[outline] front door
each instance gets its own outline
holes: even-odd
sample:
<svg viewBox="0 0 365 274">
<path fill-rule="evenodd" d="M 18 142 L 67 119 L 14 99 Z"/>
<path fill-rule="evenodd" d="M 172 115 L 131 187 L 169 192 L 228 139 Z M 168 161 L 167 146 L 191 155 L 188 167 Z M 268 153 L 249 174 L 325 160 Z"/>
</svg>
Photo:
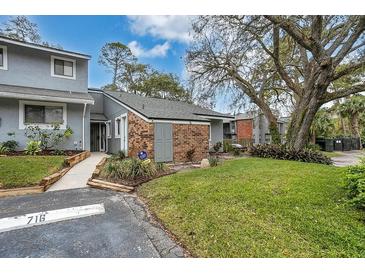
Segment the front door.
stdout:
<svg viewBox="0 0 365 274">
<path fill-rule="evenodd" d="M 100 138 L 99 131 L 99 123 L 91 123 L 90 128 L 90 150 L 93 152 L 99 151 L 99 142 Z"/>
<path fill-rule="evenodd" d="M 91 123 L 90 128 L 90 149 L 92 152 L 105 151 L 106 151 L 106 127 L 104 123 Z"/>
</svg>

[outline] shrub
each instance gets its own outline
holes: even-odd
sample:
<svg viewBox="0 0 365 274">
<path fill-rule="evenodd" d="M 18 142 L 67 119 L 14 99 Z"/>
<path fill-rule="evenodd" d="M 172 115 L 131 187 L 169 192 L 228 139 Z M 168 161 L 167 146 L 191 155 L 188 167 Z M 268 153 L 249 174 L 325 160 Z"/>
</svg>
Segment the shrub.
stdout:
<svg viewBox="0 0 365 274">
<path fill-rule="evenodd" d="M 42 151 L 41 146 L 41 141 L 29 141 L 27 144 L 25 151 L 26 154 L 31 155 L 35 155 Z"/>
<path fill-rule="evenodd" d="M 40 146 L 42 150 L 48 150 L 57 147 L 60 143 L 64 141 L 64 138 L 69 138 L 73 133 L 72 129 L 68 127 L 63 133 L 60 129 L 60 125 L 58 124 L 53 124 L 51 129 L 42 129 L 38 126 L 28 126 L 25 131 L 25 135 L 29 140 L 34 141 L 40 141 Z"/>
<path fill-rule="evenodd" d="M 153 161 L 149 160 L 140 160 L 136 158 L 131 158 L 123 160 L 117 160 L 109 159 L 103 170 L 103 175 L 109 178 L 118 179 L 124 179 L 135 180 L 140 177 L 147 178 L 151 178 L 157 174 L 157 169 L 156 165 Z"/>
<path fill-rule="evenodd" d="M 192 162 L 194 158 L 194 156 L 196 149 L 194 148 L 190 149 L 186 152 L 186 157 L 190 163 L 191 162 Z"/>
<path fill-rule="evenodd" d="M 0 155 L 1 155 L 5 154 L 9 151 L 7 147 L 2 144 L 0 144 Z"/>
<path fill-rule="evenodd" d="M 230 140 L 224 140 L 223 143 L 223 151 L 227 153 L 228 152 L 229 152 L 233 151 L 233 147 Z"/>
<path fill-rule="evenodd" d="M 117 160 L 124 160 L 126 157 L 125 152 L 121 150 L 120 149 L 117 153 L 112 155 L 112 159 Z"/>
<path fill-rule="evenodd" d="M 330 165 L 332 164 L 332 160 L 330 158 L 319 152 L 306 149 L 300 150 L 289 149 L 282 145 L 262 144 L 264 145 L 257 145 L 250 147 L 249 151 L 250 155 L 257 157 L 278 159 L 285 160 L 291 160 L 304 162 L 315 163 Z"/>
<path fill-rule="evenodd" d="M 321 149 L 321 147 L 317 144 L 309 143 L 306 145 L 306 149 L 314 151 L 320 151 Z"/>
<path fill-rule="evenodd" d="M 346 187 L 348 191 L 348 195 L 350 203 L 357 207 L 361 209 L 365 209 L 365 165 L 358 165 L 356 166 L 352 166 L 348 168 L 345 179 L 346 181 Z"/>
<path fill-rule="evenodd" d="M 168 170 L 169 169 L 167 165 L 164 163 L 159 163 L 161 162 L 157 163 L 156 164 L 156 168 L 158 172 L 164 172 Z"/>
<path fill-rule="evenodd" d="M 233 148 L 233 155 L 236 156 L 240 156 L 241 151 L 240 150 L 239 148 Z"/>
<path fill-rule="evenodd" d="M 64 150 L 56 149 L 55 151 L 54 149 L 53 155 L 59 155 L 60 156 L 65 155 L 65 151 Z"/>
<path fill-rule="evenodd" d="M 8 151 L 12 152 L 15 151 L 18 146 L 18 143 L 14 140 L 9 140 L 7 141 L 3 143 L 2 142 L 2 146 L 8 149 Z"/>
<path fill-rule="evenodd" d="M 208 159 L 210 167 L 214 167 L 218 165 L 219 163 L 219 158 L 217 157 L 209 157 Z"/>
<path fill-rule="evenodd" d="M 213 148 L 215 152 L 218 152 L 222 146 L 222 142 L 216 142 L 218 143 L 214 144 Z"/>
</svg>

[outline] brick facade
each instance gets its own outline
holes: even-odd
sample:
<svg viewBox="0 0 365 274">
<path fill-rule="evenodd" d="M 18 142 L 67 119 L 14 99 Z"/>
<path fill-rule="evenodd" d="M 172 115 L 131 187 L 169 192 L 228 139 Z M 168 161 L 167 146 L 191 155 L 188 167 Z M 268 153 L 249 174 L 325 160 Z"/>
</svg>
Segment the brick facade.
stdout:
<svg viewBox="0 0 365 274">
<path fill-rule="evenodd" d="M 242 120 L 237 120 L 236 123 L 236 128 L 237 140 L 239 141 L 243 139 L 252 139 L 253 137 L 253 120 L 251 119 L 244 119 Z"/>
<path fill-rule="evenodd" d="M 200 125 L 178 124 L 173 124 L 173 146 L 174 162 L 184 162 L 188 161 L 186 154 L 187 151 L 195 147 L 194 161 L 199 161 L 207 157 L 207 153 L 209 148 L 209 125 Z"/>
<path fill-rule="evenodd" d="M 184 162 L 188 161 L 186 154 L 189 149 L 195 148 L 194 161 L 199 161 L 204 158 L 206 158 L 209 147 L 209 129 L 208 125 L 172 124 L 173 136 L 173 158 L 174 162 Z M 146 150 L 150 159 L 154 159 L 154 124 L 145 121 L 133 113 L 128 111 L 128 157 L 136 157 L 139 151 Z"/>
<path fill-rule="evenodd" d="M 137 157 L 138 153 L 142 150 L 146 150 L 150 159 L 154 159 L 154 124 L 145 121 L 133 113 L 128 111 L 128 155 L 131 157 Z"/>
</svg>

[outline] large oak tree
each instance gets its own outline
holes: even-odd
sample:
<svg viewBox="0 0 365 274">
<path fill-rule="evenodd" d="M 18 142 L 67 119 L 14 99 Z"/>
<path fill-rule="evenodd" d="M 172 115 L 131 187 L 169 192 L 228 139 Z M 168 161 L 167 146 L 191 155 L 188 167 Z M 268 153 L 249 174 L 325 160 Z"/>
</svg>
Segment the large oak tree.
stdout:
<svg viewBox="0 0 365 274">
<path fill-rule="evenodd" d="M 230 86 L 242 94 L 249 97 L 263 112 L 268 119 L 274 133 L 276 126 L 276 118 L 271 98 L 276 95 L 289 93 L 293 104 L 291 119 L 288 129 L 287 140 L 289 146 L 296 149 L 300 149 L 304 147 L 308 140 L 311 125 L 316 113 L 322 105 L 337 99 L 365 90 L 364 75 L 361 75 L 360 80 L 350 86 L 342 88 L 334 88 L 343 77 L 350 77 L 355 72 L 362 69 L 365 63 L 365 40 L 364 36 L 365 26 L 365 16 L 213 16 L 202 16 L 194 23 L 195 41 L 188 52 L 187 61 L 194 82 L 199 82 L 213 90 L 220 90 L 224 87 Z"/>
</svg>

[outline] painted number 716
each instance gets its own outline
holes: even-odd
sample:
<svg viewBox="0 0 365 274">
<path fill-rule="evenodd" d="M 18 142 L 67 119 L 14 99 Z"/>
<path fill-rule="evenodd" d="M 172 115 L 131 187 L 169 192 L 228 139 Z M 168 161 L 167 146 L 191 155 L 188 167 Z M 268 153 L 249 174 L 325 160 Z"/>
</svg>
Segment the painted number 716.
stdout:
<svg viewBox="0 0 365 274">
<path fill-rule="evenodd" d="M 45 221 L 46 214 L 36 214 L 38 215 L 28 216 L 28 223 L 26 224 L 31 224 L 40 223 Z"/>
</svg>

